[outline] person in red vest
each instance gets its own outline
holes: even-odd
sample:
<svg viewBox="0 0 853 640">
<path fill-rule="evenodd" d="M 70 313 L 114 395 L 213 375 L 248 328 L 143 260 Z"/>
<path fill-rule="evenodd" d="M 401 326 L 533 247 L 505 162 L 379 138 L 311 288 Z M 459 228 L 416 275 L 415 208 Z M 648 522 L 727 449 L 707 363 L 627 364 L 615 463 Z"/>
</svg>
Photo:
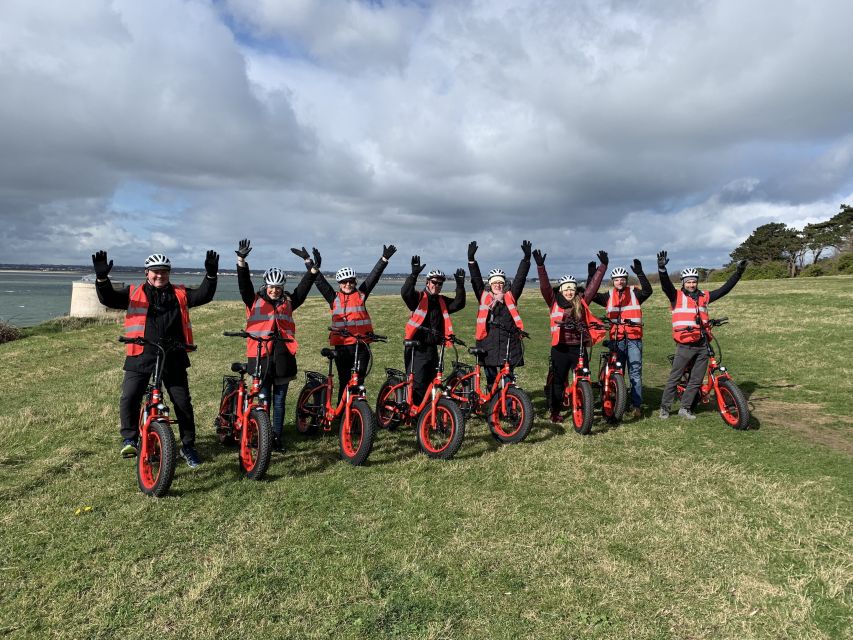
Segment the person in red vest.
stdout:
<svg viewBox="0 0 853 640">
<path fill-rule="evenodd" d="M 475 255 L 478 248 L 476 240 L 468 244 L 468 264 L 472 288 L 475 296 L 480 301 L 476 322 L 476 346 L 487 351 L 480 359 L 485 370 L 488 387 L 491 387 L 497 375 L 498 368 L 502 367 L 509 347 L 509 360 L 511 368 L 524 365 L 521 341 L 517 331 L 525 329 L 517 308 L 517 302 L 523 291 L 530 266 L 532 244 L 526 240 L 521 245 L 523 255 L 510 289 L 506 291 L 506 279 L 504 271 L 500 269 L 493 269 L 489 272 L 486 289 Z"/>
<path fill-rule="evenodd" d="M 342 267 L 334 274 L 339 289 L 335 292 L 322 273 L 318 273 L 316 279 L 316 287 L 330 307 L 332 318 L 331 327 L 346 329 L 355 335 L 362 335 L 373 332 L 372 321 L 366 307 L 366 301 L 385 269 L 390 259 L 396 251 L 394 244 L 383 247 L 382 255 L 364 281 L 358 286 L 355 271 L 349 267 Z M 335 359 L 338 376 L 338 399 L 342 396 L 346 384 L 355 361 L 356 341 L 355 337 L 344 337 L 335 333 L 329 333 L 329 341 L 338 355 Z M 361 357 L 359 365 L 359 374 L 363 383 L 366 377 L 369 361 L 368 357 Z"/>
<path fill-rule="evenodd" d="M 248 372 L 252 373 L 257 369 L 263 373 L 262 389 L 267 397 L 271 399 L 273 450 L 283 451 L 283 430 L 286 396 L 290 382 L 297 374 L 296 355 L 299 347 L 295 337 L 296 329 L 293 312 L 304 302 L 318 272 L 321 257 L 317 252 L 313 261 L 305 250 L 290 249 L 304 260 L 308 269 L 293 293 L 283 290 L 286 279 L 284 271 L 276 267 L 269 268 L 264 274 L 264 286 L 255 291 L 246 257 L 252 249 L 249 239 L 242 239 L 236 249 L 238 286 L 241 297 L 246 307 L 246 332 L 265 337 L 273 335 L 288 339 L 288 342 L 277 341 L 263 344 L 260 361 L 257 361 L 257 342 L 247 339 Z"/>
<path fill-rule="evenodd" d="M 690 421 L 696 417 L 691 409 L 707 369 L 708 356 L 705 339 L 699 331 L 683 330 L 698 326 L 697 318 L 705 325 L 709 319 L 708 306 L 728 293 L 740 279 L 747 265 L 746 260 L 740 261 L 733 275 L 719 288 L 713 291 L 703 291 L 698 288 L 699 272 L 694 268 L 687 268 L 681 272 L 682 288 L 676 291 L 669 277 L 666 266 L 669 261 L 666 250 L 657 254 L 658 268 L 662 290 L 670 302 L 672 318 L 672 334 L 676 344 L 676 351 L 670 375 L 664 388 L 659 415 L 660 419 L 666 419 L 670 416 L 671 405 L 675 398 L 677 384 L 686 366 L 692 364 L 689 378 L 681 398 L 681 404 L 678 415 Z"/>
<path fill-rule="evenodd" d="M 599 251 L 598 256 L 601 263 L 587 283 L 583 295 L 578 295 L 578 287 L 576 279 L 571 275 L 565 275 L 559 281 L 557 287 L 552 288 L 544 264 L 546 255 L 537 250 L 532 252 L 537 266 L 541 294 L 550 309 L 551 356 L 553 370 L 553 378 L 549 396 L 550 418 L 552 422 L 557 423 L 564 421 L 559 412 L 562 406 L 563 393 L 569 373 L 577 366 L 582 347 L 588 363 L 588 348 L 603 339 L 604 331 L 595 327 L 597 323 L 588 306 L 600 286 L 608 261 L 608 254 L 604 251 Z M 558 323 L 574 321 L 586 328 L 583 342 L 580 330 L 575 328 L 561 327 Z"/>
<path fill-rule="evenodd" d="M 401 296 L 407 307 L 412 313 L 405 327 L 405 340 L 418 340 L 419 346 L 406 348 L 404 355 L 407 375 L 411 366 L 414 375 L 413 396 L 414 403 L 420 403 L 427 387 L 436 374 L 438 359 L 437 345 L 441 343 L 442 337 L 454 334 L 450 315 L 465 307 L 464 270 L 460 268 L 455 271 L 456 292 L 453 299 L 440 294 L 447 276 L 439 269 L 428 271 L 425 289 L 419 292 L 414 289 L 418 276 L 425 267 L 420 261 L 420 256 L 414 255 L 411 261 L 411 272 L 401 288 Z"/>
<path fill-rule="evenodd" d="M 125 334 L 131 337 L 142 337 L 157 344 L 162 338 L 170 338 L 179 343 L 193 344 L 192 329 L 187 309 L 209 303 L 216 292 L 219 256 L 214 250 L 206 253 L 205 266 L 206 275 L 199 286 L 194 289 L 170 283 L 171 263 L 168 257 L 159 253 L 150 255 L 144 262 L 146 282 L 115 290 L 108 276 L 114 261 L 107 262 L 107 251 L 99 251 L 91 256 L 96 276 L 96 291 L 101 304 L 109 308 L 126 310 L 125 323 Z M 123 440 L 120 452 L 124 458 L 136 457 L 138 450 L 138 426 L 140 405 L 156 363 L 157 349 L 149 345 L 127 344 L 126 348 L 125 371 L 120 401 L 120 434 Z M 190 362 L 185 350 L 168 352 L 163 367 L 163 383 L 171 399 L 179 426 L 181 444 L 180 455 L 192 469 L 201 463 L 195 447 L 195 424 L 188 384 L 187 372 Z"/>
<path fill-rule="evenodd" d="M 628 286 L 628 271 L 622 267 L 614 267 L 610 274 L 612 287 L 608 292 L 597 293 L 592 297 L 592 301 L 606 308 L 606 316 L 611 319 L 631 320 L 641 323 L 643 318 L 641 306 L 652 294 L 652 286 L 644 273 L 640 259 L 634 259 L 631 269 L 637 276 L 640 286 Z M 642 326 L 611 325 L 609 338 L 613 340 L 618 339 L 618 356 L 623 362 L 627 362 L 627 367 L 630 384 L 630 394 L 633 418 L 642 417 L 642 340 L 643 330 Z"/>
</svg>

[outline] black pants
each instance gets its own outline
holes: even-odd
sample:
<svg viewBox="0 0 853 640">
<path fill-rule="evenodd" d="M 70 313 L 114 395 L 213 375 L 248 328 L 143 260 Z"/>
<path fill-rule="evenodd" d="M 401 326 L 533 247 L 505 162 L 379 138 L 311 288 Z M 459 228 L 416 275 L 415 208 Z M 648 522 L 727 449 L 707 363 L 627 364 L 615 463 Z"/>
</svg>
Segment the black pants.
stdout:
<svg viewBox="0 0 853 640">
<path fill-rule="evenodd" d="M 482 366 L 486 376 L 486 380 L 488 389 L 492 389 L 491 388 L 497 376 L 499 371 L 501 371 L 503 367 L 489 366 Z M 510 368 L 510 373 L 513 373 L 515 367 L 511 365 Z"/>
<path fill-rule="evenodd" d="M 193 409 L 190 396 L 186 369 L 178 367 L 164 369 L 163 384 L 171 400 L 175 418 L 178 422 L 182 446 L 193 447 L 195 443 L 195 429 Z M 125 371 L 120 402 L 121 435 L 123 439 L 138 439 L 139 431 L 140 407 L 152 374 L 145 372 Z"/>
<path fill-rule="evenodd" d="M 355 360 L 356 350 L 356 346 L 358 346 L 359 365 L 358 371 L 361 382 L 364 384 L 370 360 L 369 350 L 362 345 L 340 345 L 333 347 L 338 354 L 335 360 L 338 376 L 338 400 L 339 402 L 345 388 L 349 381 Z"/>
<path fill-rule="evenodd" d="M 409 347 L 404 350 L 404 355 L 407 375 L 410 371 L 414 373 L 413 385 L 413 401 L 417 406 L 422 400 L 426 390 L 436 375 L 438 364 L 438 353 L 436 345 L 425 345 L 427 346 Z"/>
<path fill-rule="evenodd" d="M 681 399 L 681 408 L 691 409 L 694 400 L 703 381 L 709 358 L 707 347 L 704 342 L 699 345 L 678 344 L 676 350 L 671 371 L 663 392 L 661 403 L 661 407 L 669 411 L 676 394 L 676 388 L 684 370 L 692 362 L 689 378 Z"/>
<path fill-rule="evenodd" d="M 550 408 L 552 413 L 557 413 L 561 411 L 563 404 L 564 392 L 569 373 L 577 366 L 580 353 L 580 344 L 575 345 L 559 344 L 551 347 L 551 357 L 553 374 L 553 378 L 550 393 Z M 584 353 L 584 357 L 588 360 L 588 354 L 585 348 Z"/>
</svg>

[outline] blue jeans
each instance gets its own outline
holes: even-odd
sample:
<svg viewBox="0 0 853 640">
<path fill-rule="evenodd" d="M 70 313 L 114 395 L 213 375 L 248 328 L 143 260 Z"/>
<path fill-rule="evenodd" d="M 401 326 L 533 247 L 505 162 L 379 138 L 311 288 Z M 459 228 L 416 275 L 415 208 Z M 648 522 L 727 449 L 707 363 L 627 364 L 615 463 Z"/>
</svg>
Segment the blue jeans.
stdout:
<svg viewBox="0 0 853 640">
<path fill-rule="evenodd" d="M 270 396 L 270 388 L 269 384 L 262 387 L 262 391 L 270 401 L 270 413 L 272 417 L 272 432 L 275 437 L 281 437 L 283 431 L 283 427 L 285 412 L 285 402 L 288 389 L 289 383 L 278 385 L 272 384 L 272 396 Z"/>
<path fill-rule="evenodd" d="M 640 407 L 642 403 L 642 386 L 641 382 L 642 368 L 642 349 L 643 351 L 642 339 L 628 339 L 618 341 L 618 356 L 626 366 L 625 367 L 630 383 L 630 395 L 631 405 L 636 408 Z"/>
</svg>

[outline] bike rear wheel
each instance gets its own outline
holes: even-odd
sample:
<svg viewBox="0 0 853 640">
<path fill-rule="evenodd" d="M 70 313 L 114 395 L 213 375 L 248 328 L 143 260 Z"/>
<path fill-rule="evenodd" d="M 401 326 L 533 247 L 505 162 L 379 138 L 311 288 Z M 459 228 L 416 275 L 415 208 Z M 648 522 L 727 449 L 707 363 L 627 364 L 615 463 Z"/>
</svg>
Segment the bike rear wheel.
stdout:
<svg viewBox="0 0 853 640">
<path fill-rule="evenodd" d="M 576 383 L 576 391 L 577 403 L 572 406 L 572 421 L 574 429 L 579 435 L 586 435 L 590 433 L 593 419 L 593 394 L 590 382 L 586 380 L 578 380 Z"/>
<path fill-rule="evenodd" d="M 155 497 L 161 497 L 167 493 L 173 480 L 175 468 L 176 447 L 173 433 L 169 424 L 162 421 L 154 421 L 149 426 L 145 443 L 140 442 L 139 454 L 137 460 L 137 476 L 139 488 L 144 494 Z"/>
<path fill-rule="evenodd" d="M 295 425 L 298 432 L 304 435 L 314 435 L 318 432 L 320 421 L 320 417 L 325 411 L 325 387 L 317 383 L 312 383 L 308 382 L 301 390 L 297 400 Z"/>
<path fill-rule="evenodd" d="M 499 393 L 489 403 L 486 414 L 488 425 L 493 436 L 497 441 L 507 444 L 519 443 L 525 439 L 530 431 L 533 419 L 533 407 L 532 402 L 526 392 L 513 386 L 506 390 L 506 413 L 504 411 Z"/>
<path fill-rule="evenodd" d="M 721 416 L 724 422 L 736 430 L 744 430 L 748 428 L 750 413 L 748 403 L 742 391 L 733 380 L 727 379 L 718 382 L 718 407 Z"/>
<path fill-rule="evenodd" d="M 627 402 L 627 392 L 626 383 L 624 377 L 621 373 L 613 373 L 610 377 L 607 388 L 602 388 L 602 413 L 605 419 L 611 423 L 616 423 L 620 421 L 624 415 Z"/>
<path fill-rule="evenodd" d="M 435 423 L 431 424 L 429 408 L 427 408 L 419 415 L 416 429 L 418 446 L 429 458 L 450 459 L 455 455 L 461 446 L 464 436 L 464 420 L 461 412 L 455 402 L 447 398 L 442 397 L 436 402 L 435 413 Z"/>
<path fill-rule="evenodd" d="M 362 399 L 353 400 L 350 410 L 350 420 L 348 426 L 342 421 L 339 436 L 341 458 L 356 466 L 364 463 L 371 452 L 375 436 L 376 422 L 375 417 L 367 402 Z"/>
<path fill-rule="evenodd" d="M 270 419 L 268 413 L 262 409 L 256 408 L 251 410 L 244 429 L 241 435 L 239 459 L 240 469 L 245 473 L 247 478 L 253 480 L 258 480 L 262 479 L 269 466 L 272 449 L 272 437 Z"/>
<path fill-rule="evenodd" d="M 390 430 L 394 430 L 401 424 L 401 400 L 399 397 L 403 388 L 393 388 L 401 382 L 388 379 L 383 384 L 377 397 L 375 416 L 377 426 L 381 428 L 386 428 Z"/>
</svg>

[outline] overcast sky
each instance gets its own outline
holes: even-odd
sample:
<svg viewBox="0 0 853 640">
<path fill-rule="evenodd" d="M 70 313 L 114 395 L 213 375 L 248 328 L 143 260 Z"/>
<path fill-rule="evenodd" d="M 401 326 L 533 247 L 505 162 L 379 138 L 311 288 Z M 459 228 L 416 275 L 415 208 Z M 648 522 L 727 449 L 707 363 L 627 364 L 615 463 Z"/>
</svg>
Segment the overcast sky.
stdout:
<svg viewBox="0 0 853 640">
<path fill-rule="evenodd" d="M 545 251 L 552 276 L 568 270 L 582 276 L 598 248 L 609 250 L 612 266 L 639 257 L 652 272 L 656 250 L 669 249 L 674 267 L 722 265 L 732 249 L 760 224 L 778 220 L 797 227 L 832 216 L 843 202 L 853 203 L 853 83 L 850 78 L 853 2 L 810 0 L 565 1 L 561 0 L 314 1 L 310 0 L 3 0 L 0 5 L 0 263 L 89 263 L 90 253 L 103 248 L 120 264 L 139 264 L 151 251 L 166 252 L 177 266 L 201 266 L 206 248 L 216 248 L 231 267 L 238 238 L 253 239 L 252 268 L 301 266 L 289 246 L 317 246 L 324 255 L 323 269 L 372 267 L 385 242 L 399 246 L 388 271 L 407 271 L 414 252 L 429 266 L 451 270 L 465 264 L 467 242 L 477 239 L 481 268 L 516 269 L 522 238 Z"/>
</svg>

